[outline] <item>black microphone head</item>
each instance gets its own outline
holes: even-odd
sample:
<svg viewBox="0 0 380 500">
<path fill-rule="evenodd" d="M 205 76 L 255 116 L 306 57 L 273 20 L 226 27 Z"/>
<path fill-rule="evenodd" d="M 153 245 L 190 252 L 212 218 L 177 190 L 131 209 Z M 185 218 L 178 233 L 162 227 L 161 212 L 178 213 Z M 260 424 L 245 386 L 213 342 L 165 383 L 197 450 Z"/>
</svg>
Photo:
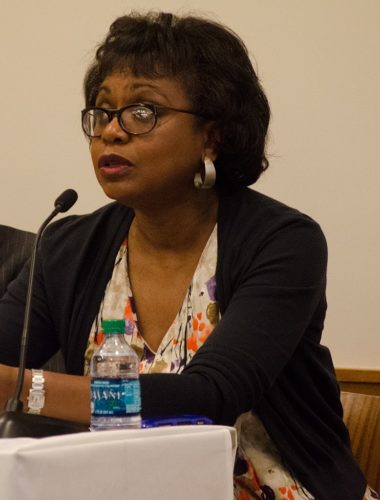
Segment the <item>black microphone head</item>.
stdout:
<svg viewBox="0 0 380 500">
<path fill-rule="evenodd" d="M 67 189 L 57 198 L 54 204 L 55 208 L 61 212 L 65 212 L 67 211 L 74 205 L 78 198 L 78 195 L 76 191 L 72 189 Z"/>
</svg>

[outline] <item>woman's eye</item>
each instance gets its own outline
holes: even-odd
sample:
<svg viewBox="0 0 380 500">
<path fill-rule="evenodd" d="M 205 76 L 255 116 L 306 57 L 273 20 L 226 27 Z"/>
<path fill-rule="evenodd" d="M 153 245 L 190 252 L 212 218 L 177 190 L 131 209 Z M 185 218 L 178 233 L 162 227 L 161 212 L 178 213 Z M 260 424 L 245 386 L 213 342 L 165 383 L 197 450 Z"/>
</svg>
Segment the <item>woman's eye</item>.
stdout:
<svg viewBox="0 0 380 500">
<path fill-rule="evenodd" d="M 104 113 L 100 113 L 95 117 L 96 123 L 99 126 L 105 126 L 109 123 L 109 119 L 107 114 L 103 112 Z"/>
<path fill-rule="evenodd" d="M 153 118 L 152 117 L 154 114 L 152 110 L 148 108 L 144 107 L 137 107 L 132 110 L 132 114 L 133 118 L 137 121 L 149 121 Z"/>
</svg>

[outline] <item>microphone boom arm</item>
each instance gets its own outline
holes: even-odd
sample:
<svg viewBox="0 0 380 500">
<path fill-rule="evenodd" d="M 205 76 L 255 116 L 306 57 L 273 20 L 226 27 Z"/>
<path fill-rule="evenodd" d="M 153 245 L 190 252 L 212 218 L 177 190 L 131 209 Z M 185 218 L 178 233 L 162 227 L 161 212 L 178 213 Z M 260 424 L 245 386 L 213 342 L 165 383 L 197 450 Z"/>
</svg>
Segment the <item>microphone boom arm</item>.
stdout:
<svg viewBox="0 0 380 500">
<path fill-rule="evenodd" d="M 25 309 L 25 314 L 21 339 L 20 348 L 19 369 L 16 387 L 13 398 L 9 399 L 6 405 L 5 409 L 9 411 L 22 411 L 23 407 L 23 404 L 20 398 L 24 381 L 27 349 L 28 345 L 28 334 L 30 321 L 31 305 L 34 287 L 34 278 L 35 268 L 37 249 L 43 233 L 50 221 L 61 211 L 59 206 L 54 209 L 54 210 L 43 223 L 37 232 L 33 247 L 30 261 L 31 265 L 29 275 Z"/>
<path fill-rule="evenodd" d="M 23 404 L 20 398 L 24 381 L 26 358 L 28 343 L 29 330 L 31 307 L 34 285 L 34 280 L 36 257 L 39 243 L 44 232 L 47 226 L 56 215 L 61 212 L 65 212 L 71 208 L 78 198 L 77 192 L 71 189 L 67 189 L 55 200 L 55 207 L 52 212 L 42 224 L 37 232 L 32 251 L 30 262 L 30 267 L 28 284 L 25 308 L 25 313 L 22 333 L 20 347 L 19 368 L 14 397 L 8 400 L 5 407 L 5 411 L 22 411 Z"/>
</svg>

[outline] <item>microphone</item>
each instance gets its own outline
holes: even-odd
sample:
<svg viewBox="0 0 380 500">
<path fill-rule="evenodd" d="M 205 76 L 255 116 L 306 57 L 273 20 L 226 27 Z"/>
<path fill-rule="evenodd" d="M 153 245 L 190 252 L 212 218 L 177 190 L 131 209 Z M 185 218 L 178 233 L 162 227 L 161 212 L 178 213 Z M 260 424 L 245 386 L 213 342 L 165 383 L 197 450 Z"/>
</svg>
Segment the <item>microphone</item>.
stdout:
<svg viewBox="0 0 380 500">
<path fill-rule="evenodd" d="M 47 226 L 54 217 L 59 213 L 63 213 L 69 210 L 77 200 L 78 196 L 76 192 L 72 189 L 67 189 L 57 198 L 54 204 L 55 208 L 48 217 L 42 224 L 37 233 L 32 252 L 30 263 L 30 268 L 26 300 L 23 328 L 21 338 L 19 365 L 18 375 L 14 394 L 13 398 L 9 399 L 5 407 L 5 411 L 0 414 L 0 438 L 21 437 L 43 437 L 62 434 L 87 431 L 89 427 L 76 423 L 34 414 L 27 414 L 22 412 L 23 404 L 20 398 L 24 380 L 27 349 L 29 335 L 30 315 L 32 307 L 32 300 L 34 284 L 35 266 L 38 247 L 42 236 Z"/>
<path fill-rule="evenodd" d="M 72 189 L 67 189 L 56 199 L 54 204 L 55 208 L 57 211 L 57 213 L 63 213 L 68 211 L 76 202 L 78 198 L 78 195 L 76 191 Z"/>
</svg>

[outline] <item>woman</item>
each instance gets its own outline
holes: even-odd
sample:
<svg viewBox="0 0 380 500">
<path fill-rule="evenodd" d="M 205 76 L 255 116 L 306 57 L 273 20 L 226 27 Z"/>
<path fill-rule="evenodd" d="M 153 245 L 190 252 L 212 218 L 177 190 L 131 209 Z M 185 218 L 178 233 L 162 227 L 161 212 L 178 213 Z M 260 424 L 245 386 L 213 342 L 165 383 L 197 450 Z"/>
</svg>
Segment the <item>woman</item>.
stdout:
<svg viewBox="0 0 380 500">
<path fill-rule="evenodd" d="M 319 344 L 325 314 L 326 244 L 319 226 L 307 216 L 248 188 L 267 167 L 265 144 L 270 112 L 267 100 L 239 37 L 216 23 L 191 17 L 177 18 L 167 13 L 123 16 L 114 22 L 84 80 L 86 107 L 82 113 L 82 127 L 88 139 L 97 180 L 114 203 L 86 216 L 66 218 L 52 225 L 41 243 L 28 366 L 36 368 L 61 346 L 69 375 L 45 373 L 47 398 L 42 414 L 85 422 L 89 421 L 89 395 L 88 364 L 100 334 L 99 326 L 103 318 L 125 317 L 128 340 L 140 356 L 143 416 L 191 413 L 207 415 L 217 423 L 237 426 L 240 438 L 235 480 L 235 499 L 252 498 L 364 498 L 366 483 L 352 456 L 329 351 Z M 27 270 L 11 285 L 0 306 L 0 362 L 16 365 L 27 276 Z M 0 371 L 3 393 L 15 376 L 15 370 L 5 365 Z M 31 376 L 28 370 L 24 392 L 25 404 Z"/>
</svg>

